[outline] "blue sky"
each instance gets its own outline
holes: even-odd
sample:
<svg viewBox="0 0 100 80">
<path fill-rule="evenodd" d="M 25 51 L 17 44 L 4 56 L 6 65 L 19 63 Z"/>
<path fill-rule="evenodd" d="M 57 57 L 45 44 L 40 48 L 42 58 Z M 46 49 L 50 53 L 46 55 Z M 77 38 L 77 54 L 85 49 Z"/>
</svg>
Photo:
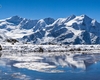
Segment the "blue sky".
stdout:
<svg viewBox="0 0 100 80">
<path fill-rule="evenodd" d="M 16 15 L 17 15 L 24 18 L 33 19 L 39 19 L 49 17 L 55 18 L 55 19 L 63 17 L 67 17 L 73 14 L 76 15 L 86 14 L 87 15 L 94 19 L 95 19 L 100 22 L 100 0 L 0 0 L 0 5 L 2 5 L 2 7 L 0 9 L 0 19 L 6 18 L 9 17 Z"/>
</svg>

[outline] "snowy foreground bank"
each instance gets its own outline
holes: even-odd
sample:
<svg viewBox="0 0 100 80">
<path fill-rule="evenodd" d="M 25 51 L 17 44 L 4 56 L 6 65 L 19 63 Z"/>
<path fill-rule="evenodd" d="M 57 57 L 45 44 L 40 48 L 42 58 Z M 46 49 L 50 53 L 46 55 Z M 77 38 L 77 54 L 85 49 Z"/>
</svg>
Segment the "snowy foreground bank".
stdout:
<svg viewBox="0 0 100 80">
<path fill-rule="evenodd" d="M 100 49 L 100 45 L 40 45 L 26 44 L 21 44 L 17 43 L 13 45 L 9 43 L 5 43 L 7 44 L 1 44 L 3 51 L 23 51 L 28 52 L 26 51 L 33 52 L 62 52 L 75 51 L 93 51 L 91 50 L 95 51 L 99 51 Z"/>
</svg>

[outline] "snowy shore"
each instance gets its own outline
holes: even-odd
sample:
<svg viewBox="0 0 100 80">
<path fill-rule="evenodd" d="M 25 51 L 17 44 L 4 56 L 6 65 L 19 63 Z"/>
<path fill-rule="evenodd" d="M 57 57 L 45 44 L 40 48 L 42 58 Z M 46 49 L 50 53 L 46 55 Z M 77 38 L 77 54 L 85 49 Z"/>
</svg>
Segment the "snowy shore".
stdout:
<svg viewBox="0 0 100 80">
<path fill-rule="evenodd" d="M 100 45 L 39 45 L 27 44 L 17 43 L 13 45 L 9 43 L 3 43 L 1 44 L 3 51 L 17 51 L 21 52 L 19 51 L 28 52 L 65 52 L 74 51 L 78 52 L 76 51 L 80 52 L 78 51 L 85 51 L 83 52 L 87 51 L 85 52 L 89 51 L 96 52 L 94 51 L 99 51 L 100 49 Z"/>
</svg>

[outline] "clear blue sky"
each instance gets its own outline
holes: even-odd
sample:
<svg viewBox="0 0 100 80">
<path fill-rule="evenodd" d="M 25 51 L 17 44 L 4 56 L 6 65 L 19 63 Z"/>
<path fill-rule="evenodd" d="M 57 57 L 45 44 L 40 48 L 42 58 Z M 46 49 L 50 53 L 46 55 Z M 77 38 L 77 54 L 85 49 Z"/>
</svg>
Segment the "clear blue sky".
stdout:
<svg viewBox="0 0 100 80">
<path fill-rule="evenodd" d="M 0 19 L 6 18 L 9 17 L 16 15 L 17 15 L 24 18 L 33 19 L 37 19 L 49 17 L 55 18 L 55 19 L 63 17 L 67 17 L 73 14 L 78 15 L 85 14 L 91 17 L 92 18 L 93 18 L 100 22 L 100 0 L 0 0 L 0 5 L 2 5 L 2 7 L 0 9 Z"/>
</svg>

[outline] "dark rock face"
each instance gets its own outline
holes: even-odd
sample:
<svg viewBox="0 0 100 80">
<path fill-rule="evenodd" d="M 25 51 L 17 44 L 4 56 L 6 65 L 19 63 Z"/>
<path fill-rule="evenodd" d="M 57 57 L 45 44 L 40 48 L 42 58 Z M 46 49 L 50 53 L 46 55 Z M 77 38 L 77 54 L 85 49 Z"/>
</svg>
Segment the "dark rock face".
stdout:
<svg viewBox="0 0 100 80">
<path fill-rule="evenodd" d="M 6 39 L 5 41 L 13 44 L 19 41 L 15 39 Z"/>
<path fill-rule="evenodd" d="M 2 53 L 0 53 L 0 58 L 2 55 Z"/>
<path fill-rule="evenodd" d="M 2 49 L 1 44 L 0 46 L 0 52 Z"/>
<path fill-rule="evenodd" d="M 39 47 L 40 48 L 37 48 L 33 51 L 36 52 L 44 52 L 43 48 Z"/>
<path fill-rule="evenodd" d="M 52 24 L 55 20 L 52 18 L 45 18 L 44 21 L 45 21 L 47 25 Z"/>
</svg>

